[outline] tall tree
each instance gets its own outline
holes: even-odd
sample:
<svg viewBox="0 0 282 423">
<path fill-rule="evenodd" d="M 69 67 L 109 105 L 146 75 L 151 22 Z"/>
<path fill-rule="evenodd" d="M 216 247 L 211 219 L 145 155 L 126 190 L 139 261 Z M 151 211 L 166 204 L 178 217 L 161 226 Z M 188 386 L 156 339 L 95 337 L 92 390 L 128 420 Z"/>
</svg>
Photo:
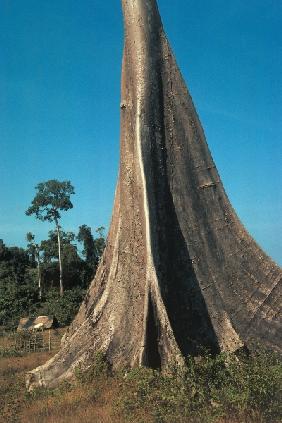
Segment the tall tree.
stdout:
<svg viewBox="0 0 282 423">
<path fill-rule="evenodd" d="M 43 254 L 43 258 L 44 262 L 49 263 L 53 262 L 54 260 L 58 260 L 59 256 L 58 255 L 58 242 L 57 231 L 52 230 L 48 232 L 48 239 L 41 241 L 41 247 Z M 61 229 L 60 232 L 61 250 L 61 254 L 62 262 L 65 263 L 69 256 L 77 255 L 77 249 L 73 242 L 76 238 L 74 232 L 66 232 Z"/>
<path fill-rule="evenodd" d="M 91 229 L 90 227 L 84 224 L 85 225 L 83 225 L 79 227 L 79 231 L 77 236 L 77 240 L 82 243 L 83 243 L 83 249 L 82 253 L 87 263 L 92 266 L 96 266 L 97 264 L 97 253 L 96 251 L 94 238 L 92 234 Z"/>
<path fill-rule="evenodd" d="M 40 252 L 41 250 L 40 245 L 35 242 L 35 235 L 30 232 L 28 232 L 26 236 L 26 239 L 28 243 L 27 246 L 27 251 L 32 255 L 30 256 L 34 257 L 37 265 L 38 285 L 39 300 L 40 299 L 42 298 L 42 280 L 41 269 Z"/>
<path fill-rule="evenodd" d="M 104 234 L 105 228 L 102 226 L 96 229 L 96 233 L 99 235 L 95 238 L 93 235 L 90 227 L 86 225 L 79 226 L 79 231 L 77 236 L 77 240 L 82 243 L 84 248 L 82 252 L 83 256 L 84 256 L 87 263 L 93 266 L 97 266 L 97 265 L 105 247 L 105 236 Z"/>
<path fill-rule="evenodd" d="M 79 226 L 79 231 L 77 237 L 78 241 L 83 244 L 82 254 L 85 260 L 85 264 L 87 269 L 87 273 L 85 276 L 91 280 L 92 280 L 96 272 L 102 255 L 105 247 L 104 227 L 97 228 L 96 232 L 98 236 L 94 237 L 90 227 L 86 225 Z"/>
<path fill-rule="evenodd" d="M 70 199 L 70 196 L 75 193 L 72 185 L 70 181 L 59 181 L 54 179 L 39 183 L 36 187 L 37 192 L 30 206 L 26 211 L 26 215 L 35 215 L 40 220 L 54 223 L 57 235 L 58 243 L 58 253 L 60 276 L 60 294 L 62 297 L 64 292 L 63 277 L 63 267 L 62 263 L 60 226 L 59 222 L 61 218 L 61 211 L 66 211 L 74 207 Z"/>
<path fill-rule="evenodd" d="M 62 230 L 60 231 L 61 243 L 61 254 L 64 270 L 64 290 L 66 291 L 75 287 L 86 288 L 88 287 L 95 273 L 96 267 L 86 262 L 78 252 L 76 240 L 78 239 L 73 232 L 66 232 Z M 42 251 L 41 254 L 41 258 L 42 280 L 44 280 L 44 285 L 46 289 L 54 286 L 59 278 L 59 270 L 57 266 L 58 256 L 58 241 L 56 231 L 51 230 L 48 234 L 48 238 L 42 241 L 40 245 Z"/>
<path fill-rule="evenodd" d="M 88 293 L 56 356 L 30 373 L 27 382 L 30 389 L 39 386 L 53 386 L 72 375 L 76 366 L 90 366 L 97 351 L 102 351 L 114 369 L 142 365 L 157 368 L 165 368 L 172 362 L 183 363 L 186 355 L 199 355 L 204 346 L 214 351 L 234 351 L 244 345 L 251 348 L 253 339 L 270 348 L 282 350 L 280 304 L 282 271 L 257 245 L 241 224 L 228 199 L 212 158 L 195 108 L 179 71 L 162 26 L 156 0 L 122 0 L 125 20 L 125 42 L 122 79 L 121 142 L 121 162 L 113 214 L 105 252 Z"/>
</svg>

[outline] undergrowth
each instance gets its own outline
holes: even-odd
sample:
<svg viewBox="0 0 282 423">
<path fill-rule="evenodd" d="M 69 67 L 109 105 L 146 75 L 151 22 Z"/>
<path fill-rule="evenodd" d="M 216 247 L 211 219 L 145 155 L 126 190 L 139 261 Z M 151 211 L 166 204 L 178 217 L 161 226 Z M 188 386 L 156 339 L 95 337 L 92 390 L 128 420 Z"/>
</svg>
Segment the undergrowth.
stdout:
<svg viewBox="0 0 282 423">
<path fill-rule="evenodd" d="M 208 355 L 195 359 L 190 357 L 184 367 L 172 367 L 165 373 L 144 368 L 134 369 L 129 371 L 123 384 L 118 405 L 129 418 L 133 419 L 138 409 L 146 409 L 146 413 L 152 417 L 155 423 L 208 422 L 213 422 L 225 418 L 237 418 L 241 423 L 247 415 L 249 421 L 279 422 L 282 416 L 281 403 L 281 385 L 282 369 L 281 362 L 277 355 L 260 351 L 249 357 L 243 354 L 239 357 L 229 354 L 220 354 L 215 357 Z"/>
<path fill-rule="evenodd" d="M 6 413 L 5 422 L 38 423 L 63 423 L 67 422 L 100 423 L 123 423 L 127 422 L 142 423 L 232 423 L 281 423 L 282 412 L 281 407 L 282 367 L 280 358 L 277 354 L 259 350 L 250 354 L 243 353 L 239 355 L 227 354 L 220 354 L 214 357 L 208 354 L 197 358 L 188 357 L 185 366 L 173 366 L 162 372 L 142 367 L 113 372 L 102 354 L 96 354 L 93 360 L 93 365 L 87 369 L 76 368 L 74 380 L 69 383 L 64 383 L 55 389 L 40 389 L 27 394 L 23 385 L 24 374 L 27 370 L 26 366 L 16 382 L 16 398 L 11 399 L 10 386 L 2 384 L 2 390 L 12 404 L 16 404 L 18 421 L 15 417 L 15 413 Z M 4 382 L 14 378 L 14 368 L 11 368 L 11 374 L 3 369 Z M 27 356 L 2 360 L 14 360 L 13 366 L 20 368 L 20 360 L 28 360 Z"/>
<path fill-rule="evenodd" d="M 115 408 L 117 412 L 122 414 L 127 421 L 138 422 L 138 416 L 142 416 L 140 422 L 150 419 L 153 423 L 211 422 L 226 418 L 236 418 L 240 421 L 247 416 L 249 421 L 279 422 L 282 416 L 281 400 L 282 376 L 282 367 L 280 358 L 277 354 L 259 350 L 251 354 L 242 351 L 239 355 L 222 353 L 215 356 L 207 354 L 198 358 L 188 357 L 185 366 L 172 366 L 163 372 L 146 368 L 135 368 L 130 370 L 112 374 L 106 361 L 100 353 L 96 355 L 93 366 L 85 371 L 77 370 L 76 376 L 80 383 L 86 385 L 97 384 L 98 380 L 112 379 L 117 381 L 119 385 L 119 393 L 115 402 Z"/>
<path fill-rule="evenodd" d="M 22 354 L 20 352 L 13 348 L 10 348 L 0 347 L 0 358 L 11 357 L 20 357 Z"/>
</svg>

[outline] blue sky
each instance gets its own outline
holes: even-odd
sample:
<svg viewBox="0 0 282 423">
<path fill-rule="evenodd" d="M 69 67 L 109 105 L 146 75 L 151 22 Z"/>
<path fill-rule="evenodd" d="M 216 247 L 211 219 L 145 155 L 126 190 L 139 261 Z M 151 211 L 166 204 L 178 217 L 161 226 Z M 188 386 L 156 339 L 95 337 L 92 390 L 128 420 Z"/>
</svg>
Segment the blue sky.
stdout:
<svg viewBox="0 0 282 423">
<path fill-rule="evenodd" d="M 120 2 L 99 0 L 0 0 L 0 199 L 0 237 L 9 245 L 25 245 L 25 233 L 31 230 L 41 239 L 45 238 L 50 227 L 47 223 L 38 222 L 24 213 L 35 193 L 34 186 L 39 182 L 53 178 L 71 181 L 75 187 L 74 208 L 63 216 L 62 223 L 65 229 L 76 231 L 79 225 L 87 224 L 94 228 L 103 225 L 107 227 L 110 219 L 119 159 L 119 115 L 121 62 L 123 39 L 123 29 Z M 278 0 L 235 0 L 228 2 L 221 0 L 158 0 L 165 28 L 182 72 L 187 83 L 203 124 L 210 148 L 233 206 L 250 233 L 271 257 L 282 265 L 282 189 L 282 119 L 282 2 Z"/>
</svg>

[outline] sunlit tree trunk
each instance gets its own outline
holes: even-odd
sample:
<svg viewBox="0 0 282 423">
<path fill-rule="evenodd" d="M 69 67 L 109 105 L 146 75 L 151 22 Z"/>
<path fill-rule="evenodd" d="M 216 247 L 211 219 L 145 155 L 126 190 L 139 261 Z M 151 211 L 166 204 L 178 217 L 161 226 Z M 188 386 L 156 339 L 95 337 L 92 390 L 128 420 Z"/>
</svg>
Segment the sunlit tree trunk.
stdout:
<svg viewBox="0 0 282 423">
<path fill-rule="evenodd" d="M 125 25 L 125 43 L 123 60 L 121 106 L 121 150 L 120 169 L 111 224 L 105 251 L 93 281 L 78 314 L 64 338 L 59 353 L 44 365 L 27 374 L 27 386 L 31 389 L 37 386 L 54 386 L 63 380 L 72 376 L 76 366 L 90 366 L 94 353 L 101 350 L 114 368 L 143 365 L 163 369 L 171 363 L 182 363 L 186 355 L 198 355 L 206 347 L 214 353 L 221 351 L 234 351 L 245 345 L 250 348 L 252 339 L 272 349 L 281 349 L 281 336 L 279 332 L 279 296 L 281 292 L 281 270 L 258 246 L 243 227 L 229 201 L 210 153 L 197 113 L 178 68 L 163 29 L 155 0 L 122 0 Z"/>
</svg>

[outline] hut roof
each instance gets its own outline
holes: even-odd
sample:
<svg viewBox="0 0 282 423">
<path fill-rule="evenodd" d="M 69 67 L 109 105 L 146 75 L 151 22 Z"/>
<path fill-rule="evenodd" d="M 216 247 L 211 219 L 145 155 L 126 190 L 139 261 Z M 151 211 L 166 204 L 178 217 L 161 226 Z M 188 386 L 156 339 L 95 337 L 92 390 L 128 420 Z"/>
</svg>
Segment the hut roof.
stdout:
<svg viewBox="0 0 282 423">
<path fill-rule="evenodd" d="M 55 320 L 54 316 L 39 316 L 37 317 L 31 318 L 27 317 L 21 318 L 18 325 L 17 331 L 26 330 L 31 330 L 35 328 L 35 326 L 40 327 L 44 329 L 48 329 L 52 328 L 55 324 Z"/>
</svg>

